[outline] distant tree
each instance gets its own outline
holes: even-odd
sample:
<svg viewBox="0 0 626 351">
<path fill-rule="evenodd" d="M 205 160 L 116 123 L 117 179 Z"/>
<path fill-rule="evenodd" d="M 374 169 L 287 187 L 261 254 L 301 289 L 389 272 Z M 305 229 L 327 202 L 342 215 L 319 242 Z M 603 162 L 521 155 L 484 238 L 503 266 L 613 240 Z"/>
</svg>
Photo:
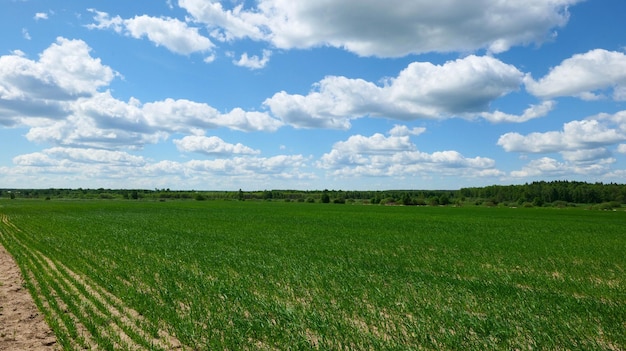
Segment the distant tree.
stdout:
<svg viewBox="0 0 626 351">
<path fill-rule="evenodd" d="M 410 195 L 411 194 L 405 193 L 402 199 L 403 205 L 408 206 L 413 205 L 413 201 Z"/>
<path fill-rule="evenodd" d="M 450 204 L 450 200 L 448 196 L 446 194 L 442 194 L 439 198 L 439 204 L 442 205 L 448 205 Z"/>
<path fill-rule="evenodd" d="M 324 191 L 321 197 L 321 202 L 324 203 L 329 203 L 330 201 L 330 197 L 327 190 L 324 190 Z"/>
<path fill-rule="evenodd" d="M 414 201 L 414 204 L 418 206 L 423 206 L 427 205 L 426 199 L 425 199 L 423 195 L 419 195 Z"/>
<path fill-rule="evenodd" d="M 239 189 L 238 194 L 238 200 L 240 201 L 244 201 L 245 199 L 244 193 L 243 193 L 242 189 Z"/>
</svg>

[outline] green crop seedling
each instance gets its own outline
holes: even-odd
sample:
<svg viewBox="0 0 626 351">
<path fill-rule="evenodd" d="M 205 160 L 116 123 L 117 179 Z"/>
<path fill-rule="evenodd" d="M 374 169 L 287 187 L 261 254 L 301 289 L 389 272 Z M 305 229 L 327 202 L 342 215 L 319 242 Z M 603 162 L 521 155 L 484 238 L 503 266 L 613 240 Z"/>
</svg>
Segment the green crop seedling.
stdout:
<svg viewBox="0 0 626 351">
<path fill-rule="evenodd" d="M 143 350 L 371 349 L 378 350 L 461 349 L 468 350 L 593 349 L 618 350 L 626 348 L 626 241 L 624 212 L 531 208 L 345 206 L 290 202 L 216 201 L 130 202 L 114 201 L 28 201 L 13 201 L 0 209 L 0 241 L 19 263 L 29 289 L 64 349 Z"/>
</svg>

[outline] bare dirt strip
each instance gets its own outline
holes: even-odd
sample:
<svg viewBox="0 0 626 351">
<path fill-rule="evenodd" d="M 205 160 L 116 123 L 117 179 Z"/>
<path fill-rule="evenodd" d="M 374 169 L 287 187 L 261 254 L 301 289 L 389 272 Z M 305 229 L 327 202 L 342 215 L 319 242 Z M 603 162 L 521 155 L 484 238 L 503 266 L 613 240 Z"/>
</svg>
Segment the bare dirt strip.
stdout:
<svg viewBox="0 0 626 351">
<path fill-rule="evenodd" d="M 41 315 L 27 289 L 23 287 L 24 282 L 19 268 L 11 255 L 0 244 L 0 350 L 7 350 L 20 351 L 24 350 L 37 351 L 59 350 L 54 334 Z"/>
</svg>

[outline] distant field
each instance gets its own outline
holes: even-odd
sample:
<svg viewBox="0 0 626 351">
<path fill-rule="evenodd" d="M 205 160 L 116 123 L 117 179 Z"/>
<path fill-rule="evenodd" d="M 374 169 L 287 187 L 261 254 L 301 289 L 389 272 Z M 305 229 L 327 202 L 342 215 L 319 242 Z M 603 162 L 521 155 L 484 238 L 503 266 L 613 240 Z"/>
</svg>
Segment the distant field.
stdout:
<svg viewBox="0 0 626 351">
<path fill-rule="evenodd" d="M 322 350 L 517 349 L 625 350 L 626 342 L 626 212 L 544 208 L 417 207 L 237 201 L 171 201 L 165 202 L 0 200 L 0 241 L 20 264 L 30 290 L 66 350 L 95 347 L 99 349 L 274 350 L 318 349 Z"/>
</svg>

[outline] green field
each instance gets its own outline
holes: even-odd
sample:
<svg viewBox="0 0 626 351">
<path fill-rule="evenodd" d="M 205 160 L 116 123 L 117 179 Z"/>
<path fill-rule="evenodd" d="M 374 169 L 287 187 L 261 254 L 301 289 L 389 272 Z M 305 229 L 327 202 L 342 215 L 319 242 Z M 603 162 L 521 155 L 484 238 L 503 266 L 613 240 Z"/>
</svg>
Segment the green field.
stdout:
<svg viewBox="0 0 626 351">
<path fill-rule="evenodd" d="M 275 350 L 319 349 L 324 350 L 516 350 L 625 350 L 626 346 L 626 211 L 540 208 L 424 207 L 322 204 L 250 201 L 171 201 L 165 202 L 4 200 L 0 202 L 0 241 L 19 263 L 31 292 L 65 350 L 96 349 Z"/>
</svg>

